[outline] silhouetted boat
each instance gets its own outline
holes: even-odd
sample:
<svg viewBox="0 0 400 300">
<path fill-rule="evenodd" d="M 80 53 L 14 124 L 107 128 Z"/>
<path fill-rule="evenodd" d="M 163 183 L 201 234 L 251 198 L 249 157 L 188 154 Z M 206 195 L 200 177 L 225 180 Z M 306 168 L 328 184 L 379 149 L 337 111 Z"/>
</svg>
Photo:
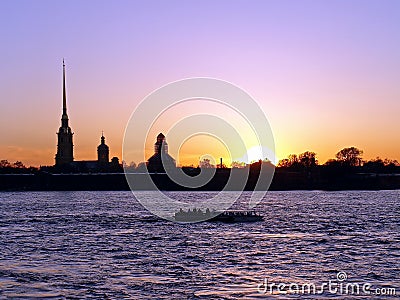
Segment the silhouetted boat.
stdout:
<svg viewBox="0 0 400 300">
<path fill-rule="evenodd" d="M 195 209 L 186 211 L 181 210 L 175 213 L 174 217 L 176 221 L 181 222 L 186 222 L 207 221 L 211 222 L 218 221 L 228 223 L 253 222 L 262 221 L 263 217 L 260 213 L 254 210 L 237 210 L 215 211 L 211 211 L 207 208 L 206 213 L 199 209 Z"/>
<path fill-rule="evenodd" d="M 261 221 L 263 220 L 263 216 L 258 212 L 254 210 L 228 210 L 219 214 L 214 217 L 211 218 L 210 221 L 219 221 L 228 223 L 247 222 L 254 222 Z"/>
</svg>

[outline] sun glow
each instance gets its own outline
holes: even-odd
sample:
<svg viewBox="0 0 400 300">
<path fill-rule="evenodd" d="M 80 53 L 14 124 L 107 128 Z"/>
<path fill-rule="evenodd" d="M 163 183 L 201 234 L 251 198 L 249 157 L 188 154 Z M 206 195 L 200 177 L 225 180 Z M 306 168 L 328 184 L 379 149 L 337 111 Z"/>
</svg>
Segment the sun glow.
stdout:
<svg viewBox="0 0 400 300">
<path fill-rule="evenodd" d="M 278 163 L 278 159 L 273 151 L 267 148 L 267 147 L 258 146 L 254 146 L 249 148 L 248 147 L 246 155 L 236 159 L 235 160 L 240 162 L 244 162 L 248 164 L 252 163 L 253 162 L 266 159 L 270 161 L 274 164 L 276 165 Z"/>
<path fill-rule="evenodd" d="M 244 118 L 241 114 L 225 105 L 204 99 L 193 99 L 188 101 L 180 103 L 170 107 L 159 115 L 148 132 L 146 143 L 146 158 L 150 157 L 153 152 L 153 147 L 157 134 L 161 132 L 165 134 L 169 149 L 169 154 L 176 159 L 177 165 L 182 166 L 192 166 L 197 167 L 203 155 L 208 155 L 213 165 L 219 165 L 222 157 L 224 167 L 230 167 L 233 161 L 248 163 L 267 158 L 275 163 L 275 156 L 273 151 L 259 145 L 259 141 L 250 122 Z M 216 129 L 214 134 L 207 131 L 202 132 L 202 126 L 197 126 L 199 122 L 194 121 L 180 125 L 185 119 L 202 115 L 207 115 L 211 123 L 206 125 L 214 124 L 211 128 Z M 187 130 L 194 122 L 195 126 L 191 130 Z M 182 131 L 187 131 L 187 135 L 181 135 Z M 226 129 L 222 129 L 225 124 L 228 124 Z M 177 132 L 175 128 L 180 128 Z"/>
<path fill-rule="evenodd" d="M 202 134 L 188 138 L 181 146 L 178 151 L 178 155 L 176 155 L 177 165 L 182 166 L 190 166 L 197 167 L 200 161 L 204 159 L 209 159 L 211 165 L 219 165 L 221 157 L 223 163 L 226 167 L 230 167 L 232 162 L 231 156 L 225 144 L 218 139 L 212 136 Z"/>
</svg>

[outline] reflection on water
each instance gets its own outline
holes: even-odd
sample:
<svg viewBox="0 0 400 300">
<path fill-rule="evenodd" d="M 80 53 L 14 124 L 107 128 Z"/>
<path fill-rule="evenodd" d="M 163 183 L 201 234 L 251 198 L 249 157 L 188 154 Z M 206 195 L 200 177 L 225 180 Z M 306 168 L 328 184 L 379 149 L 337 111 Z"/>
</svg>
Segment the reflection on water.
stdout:
<svg viewBox="0 0 400 300">
<path fill-rule="evenodd" d="M 211 223 L 177 224 L 154 217 L 133 199 L 131 192 L 70 192 L 0 193 L 0 297 L 43 298 L 58 299 L 73 297 L 79 298 L 188 299 L 260 299 L 272 296 L 258 293 L 257 287 L 265 278 L 274 283 L 297 283 L 314 282 L 319 284 L 336 279 L 337 271 L 347 272 L 348 281 L 368 282 L 375 286 L 396 287 L 399 295 L 400 275 L 400 191 L 375 191 L 327 192 L 311 191 L 307 192 L 269 192 L 259 207 L 265 216 L 264 222 L 236 224 Z M 210 197 L 216 193 L 203 192 L 189 193 L 169 193 L 175 197 L 195 200 Z M 245 193 L 236 207 L 243 207 L 250 195 Z M 332 296 L 325 293 L 312 298 Z M 299 298 L 298 294 L 284 297 Z"/>
</svg>

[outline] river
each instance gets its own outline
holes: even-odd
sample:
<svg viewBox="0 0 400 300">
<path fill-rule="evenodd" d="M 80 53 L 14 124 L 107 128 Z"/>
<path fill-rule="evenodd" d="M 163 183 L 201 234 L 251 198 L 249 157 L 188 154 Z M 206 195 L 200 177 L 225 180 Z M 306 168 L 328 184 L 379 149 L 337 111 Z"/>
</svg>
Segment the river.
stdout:
<svg viewBox="0 0 400 300">
<path fill-rule="evenodd" d="M 136 201 L 131 192 L 0 192 L 0 298 L 95 299 L 200 299 L 335 298 L 359 298 L 393 299 L 400 295 L 400 191 L 346 191 L 334 192 L 312 191 L 289 191 L 285 192 L 268 192 L 258 207 L 265 217 L 263 222 L 230 224 L 205 222 L 192 224 L 180 224 L 158 218 L 147 211 Z M 213 196 L 216 192 L 170 192 L 171 196 L 197 199 Z"/>
</svg>

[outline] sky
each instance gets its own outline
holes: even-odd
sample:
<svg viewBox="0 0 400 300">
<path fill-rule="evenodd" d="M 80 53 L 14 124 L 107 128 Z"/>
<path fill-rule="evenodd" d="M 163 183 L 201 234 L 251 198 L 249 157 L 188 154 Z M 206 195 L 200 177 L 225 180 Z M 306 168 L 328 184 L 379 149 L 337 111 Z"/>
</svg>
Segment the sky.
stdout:
<svg viewBox="0 0 400 300">
<path fill-rule="evenodd" d="M 62 101 L 62 58 L 66 61 L 68 114 L 74 135 L 74 156 L 76 160 L 96 159 L 96 148 L 103 130 L 110 149 L 110 157 L 117 156 L 121 159 L 124 134 L 129 118 L 144 97 L 167 83 L 190 77 L 212 77 L 231 82 L 249 93 L 257 102 L 265 114 L 273 131 L 277 158 L 309 150 L 317 153 L 319 161 L 323 163 L 345 147 L 356 146 L 364 151 L 364 159 L 379 157 L 400 160 L 399 118 L 400 104 L 400 1 L 395 1 L 199 1 L 14 1 L 2 0 L 0 4 L 0 158 L 36 166 L 54 164 L 57 140 L 56 133 L 60 125 Z M 198 136 L 187 140 L 180 150 L 178 160 L 181 165 L 196 165 L 199 157 L 211 153 L 215 158 L 222 157 L 229 161 L 227 149 L 215 138 Z M 151 154 L 157 132 L 168 132 L 169 125 L 160 121 L 155 124 L 146 147 Z M 184 108 L 170 116 L 175 119 L 191 112 Z M 213 108 L 204 102 L 201 109 Z M 228 122 L 235 122 L 235 117 L 227 117 Z"/>
</svg>

